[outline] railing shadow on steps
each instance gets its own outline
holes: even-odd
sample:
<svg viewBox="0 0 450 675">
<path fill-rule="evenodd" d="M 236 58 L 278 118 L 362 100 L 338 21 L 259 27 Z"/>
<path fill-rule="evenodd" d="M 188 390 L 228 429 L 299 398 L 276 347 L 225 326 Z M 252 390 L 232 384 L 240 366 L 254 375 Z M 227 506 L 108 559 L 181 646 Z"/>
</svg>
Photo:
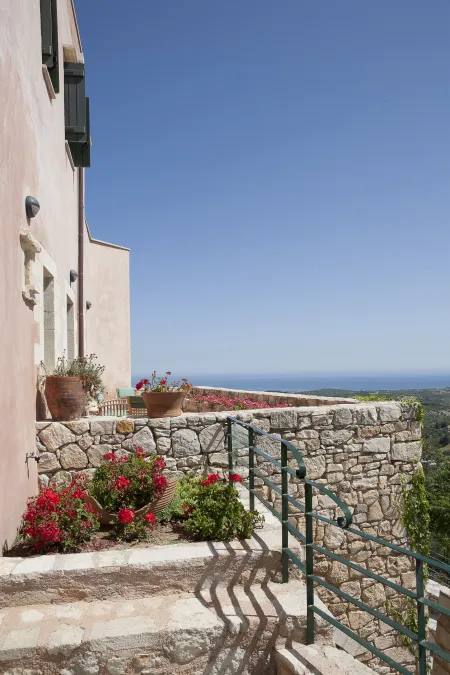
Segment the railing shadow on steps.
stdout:
<svg viewBox="0 0 450 675">
<path fill-rule="evenodd" d="M 203 674 L 225 675 L 230 672 L 230 666 L 236 675 L 246 672 L 251 658 L 258 651 L 258 645 L 263 636 L 266 647 L 264 656 L 258 657 L 253 665 L 255 672 L 264 672 L 266 665 L 265 660 L 270 647 L 274 647 L 278 633 L 276 622 L 270 627 L 270 620 L 261 604 L 261 599 L 257 599 L 250 589 L 255 582 L 259 585 L 264 595 L 274 608 L 275 614 L 279 617 L 283 615 L 283 609 L 275 597 L 269 590 L 268 583 L 273 580 L 273 569 L 266 569 L 261 579 L 259 567 L 255 565 L 250 571 L 243 585 L 245 592 L 245 601 L 251 604 L 252 611 L 256 620 L 253 626 L 249 627 L 250 635 L 245 642 L 245 649 L 241 649 L 242 645 L 242 635 L 239 629 L 228 645 L 228 653 L 220 664 L 213 657 Z M 235 593 L 235 587 L 242 584 L 242 574 L 248 570 L 248 562 L 255 553 L 254 549 L 250 547 L 246 540 L 240 542 L 246 552 L 245 556 L 238 555 L 235 549 L 227 542 L 223 542 L 219 551 L 214 542 L 208 542 L 212 557 L 197 584 L 195 594 L 205 607 L 212 609 L 217 616 L 224 621 L 226 632 L 228 627 L 229 616 L 226 612 L 226 605 L 231 605 L 238 620 L 246 621 L 248 617 L 241 606 L 242 599 Z M 227 581 L 226 588 L 221 589 L 226 595 L 225 607 L 223 598 L 218 592 L 222 580 L 214 574 L 217 558 L 224 556 L 224 564 L 228 568 L 238 561 L 233 576 Z M 257 535 L 252 535 L 260 547 L 260 551 L 267 554 L 271 552 L 265 541 Z M 222 647 L 220 642 L 215 656 L 218 657 Z M 238 649 L 241 653 L 238 658 L 235 653 Z"/>
<path fill-rule="evenodd" d="M 248 482 L 242 480 L 242 485 L 249 490 L 250 510 L 255 510 L 255 497 L 281 522 L 282 535 L 282 584 L 289 581 L 289 560 L 306 576 L 307 612 L 307 629 L 306 644 L 312 644 L 315 640 L 315 618 L 316 614 L 403 675 L 414 675 L 414 673 L 314 604 L 314 584 L 318 584 L 347 602 L 354 605 L 395 630 L 417 645 L 419 675 L 427 675 L 427 652 L 450 664 L 450 653 L 427 641 L 426 616 L 426 607 L 450 617 L 450 610 L 425 598 L 425 566 L 430 566 L 449 574 L 450 566 L 352 527 L 352 514 L 347 505 L 335 494 L 322 485 L 308 479 L 305 462 L 299 450 L 290 442 L 234 417 L 227 416 L 227 442 L 229 475 L 234 473 L 234 461 L 242 462 L 242 454 L 237 455 L 233 443 L 233 424 L 246 430 L 248 434 L 245 445 L 248 450 L 248 463 L 249 475 Z M 313 535 L 313 525 L 314 519 L 330 525 L 414 559 L 415 565 L 416 590 L 412 591 L 316 544 Z M 417 631 L 412 630 L 326 581 L 314 573 L 314 556 L 316 552 L 353 570 L 416 602 L 417 614 Z M 343 515 L 334 520 L 313 512 L 313 489 L 317 489 L 331 499 L 341 511 Z M 281 488 L 255 467 L 255 456 L 261 457 L 281 471 Z M 255 487 L 255 476 L 281 497 L 281 514 Z M 264 437 L 280 445 L 281 462 L 255 445 L 255 437 Z M 289 474 L 303 483 L 305 492 L 304 505 L 288 493 L 288 478 Z M 305 515 L 305 535 L 289 522 L 289 505 L 293 506 Z M 304 563 L 289 547 L 289 534 L 301 542 L 306 550 Z M 288 465 L 293 459 L 297 463 L 296 469 Z"/>
</svg>

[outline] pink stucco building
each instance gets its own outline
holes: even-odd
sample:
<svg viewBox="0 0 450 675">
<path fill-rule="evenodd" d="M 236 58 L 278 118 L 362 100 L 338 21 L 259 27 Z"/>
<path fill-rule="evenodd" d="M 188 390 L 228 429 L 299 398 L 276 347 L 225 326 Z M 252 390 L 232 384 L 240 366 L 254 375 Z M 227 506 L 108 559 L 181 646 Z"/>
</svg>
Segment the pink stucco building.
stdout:
<svg viewBox="0 0 450 675">
<path fill-rule="evenodd" d="M 105 367 L 105 382 L 108 393 L 113 394 L 116 387 L 130 385 L 129 256 L 129 249 L 94 239 L 87 225 L 84 212 L 85 168 L 90 167 L 89 91 L 88 66 L 85 65 L 73 0 L 0 0 L 0 371 L 1 377 L 0 402 L 0 548 L 12 544 L 27 497 L 37 490 L 37 474 L 34 460 L 26 461 L 26 455 L 34 451 L 38 365 L 43 360 L 49 369 L 64 352 L 70 357 L 94 352 Z M 26 208 L 26 198 L 32 196 L 41 205 L 36 215 Z"/>
</svg>

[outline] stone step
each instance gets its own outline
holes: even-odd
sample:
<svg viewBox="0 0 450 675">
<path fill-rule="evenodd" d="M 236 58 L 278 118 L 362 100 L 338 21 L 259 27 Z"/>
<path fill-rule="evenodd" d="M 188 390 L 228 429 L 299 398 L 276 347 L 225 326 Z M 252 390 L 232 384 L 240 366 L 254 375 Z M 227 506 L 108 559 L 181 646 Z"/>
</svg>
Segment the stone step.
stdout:
<svg viewBox="0 0 450 675">
<path fill-rule="evenodd" d="M 270 584 L 228 588 L 214 586 L 196 595 L 189 593 L 143 597 L 136 599 L 95 600 L 52 605 L 46 604 L 7 608 L 0 611 L 0 675 L 19 675 L 150 675 L 189 675 L 276 674 L 274 648 L 305 639 L 306 613 L 306 589 L 302 582 L 294 580 L 286 584 Z M 329 625 L 320 618 L 317 623 L 317 641 L 324 644 L 331 644 L 333 632 Z M 316 598 L 317 603 L 326 611 L 324 605 Z"/>
<path fill-rule="evenodd" d="M 244 541 L 183 543 L 149 548 L 133 548 L 99 552 L 37 556 L 26 558 L 0 558 L 0 608 L 31 604 L 60 603 L 85 600 L 98 600 L 122 597 L 126 598 L 183 592 L 195 592 L 213 583 L 242 584 L 281 580 L 281 532 L 279 528 L 265 528 L 256 532 L 252 538 Z M 291 537 L 290 546 L 300 554 L 298 543 Z M 298 569 L 292 566 L 293 577 L 301 577 Z"/>
<path fill-rule="evenodd" d="M 277 675 L 330 675 L 330 673 L 342 675 L 374 675 L 374 671 L 344 651 L 330 645 L 307 645 L 296 643 L 289 648 L 277 649 L 275 653 L 277 668 Z"/>
</svg>

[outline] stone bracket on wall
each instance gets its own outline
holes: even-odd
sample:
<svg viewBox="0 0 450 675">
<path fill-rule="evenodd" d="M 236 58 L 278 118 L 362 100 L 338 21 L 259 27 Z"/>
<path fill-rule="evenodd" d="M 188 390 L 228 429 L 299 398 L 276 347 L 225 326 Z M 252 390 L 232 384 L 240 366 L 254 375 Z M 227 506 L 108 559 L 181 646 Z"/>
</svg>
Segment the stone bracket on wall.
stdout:
<svg viewBox="0 0 450 675">
<path fill-rule="evenodd" d="M 22 296 L 27 305 L 31 307 L 37 304 L 36 296 L 40 292 L 32 285 L 32 266 L 35 260 L 35 254 L 42 251 L 42 247 L 38 241 L 34 238 L 28 229 L 21 229 L 20 234 L 20 241 L 23 252 L 24 250 L 25 286 L 22 292 Z"/>
</svg>

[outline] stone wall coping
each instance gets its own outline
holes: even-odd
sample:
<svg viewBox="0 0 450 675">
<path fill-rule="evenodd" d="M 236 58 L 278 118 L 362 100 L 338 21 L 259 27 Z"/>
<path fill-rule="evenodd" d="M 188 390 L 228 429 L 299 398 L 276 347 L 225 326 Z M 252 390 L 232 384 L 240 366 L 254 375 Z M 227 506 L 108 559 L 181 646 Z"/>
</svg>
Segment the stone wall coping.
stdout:
<svg viewBox="0 0 450 675">
<path fill-rule="evenodd" d="M 201 412 L 184 412 L 179 416 L 167 418 L 159 418 L 115 416 L 95 416 L 84 417 L 74 423 L 84 421 L 89 423 L 125 420 L 131 420 L 139 424 L 151 422 L 151 427 L 165 426 L 169 422 L 184 419 L 194 419 L 205 420 L 210 424 L 213 416 L 217 422 L 226 421 L 227 417 L 231 416 L 242 421 L 247 421 L 247 417 L 266 417 L 274 413 L 281 413 L 287 411 L 295 411 L 299 416 L 321 415 L 338 410 L 346 409 L 357 410 L 371 408 L 388 409 L 394 406 L 409 405 L 400 401 L 375 401 L 361 402 L 355 399 L 348 399 L 335 404 L 299 406 L 294 406 L 287 408 L 259 408 L 244 410 L 236 410 Z M 36 422 L 36 428 L 39 432 L 51 424 L 71 425 L 75 422 L 44 420 Z"/>
<path fill-rule="evenodd" d="M 248 556 L 252 552 L 281 552 L 281 528 L 265 528 L 258 531 L 257 536 L 244 541 L 235 540 L 228 542 L 191 542 L 141 548 L 136 547 L 119 550 L 74 553 L 11 558 L 7 557 L 0 558 L 0 575 L 1 583 L 13 581 L 17 583 L 37 574 L 41 575 L 75 573 L 101 572 L 111 568 L 122 568 L 143 567 L 151 569 L 154 564 L 159 566 L 175 562 L 180 563 L 197 559 L 208 560 L 219 556 L 240 555 Z M 295 550 L 300 548 L 292 537 L 289 546 Z"/>
</svg>

